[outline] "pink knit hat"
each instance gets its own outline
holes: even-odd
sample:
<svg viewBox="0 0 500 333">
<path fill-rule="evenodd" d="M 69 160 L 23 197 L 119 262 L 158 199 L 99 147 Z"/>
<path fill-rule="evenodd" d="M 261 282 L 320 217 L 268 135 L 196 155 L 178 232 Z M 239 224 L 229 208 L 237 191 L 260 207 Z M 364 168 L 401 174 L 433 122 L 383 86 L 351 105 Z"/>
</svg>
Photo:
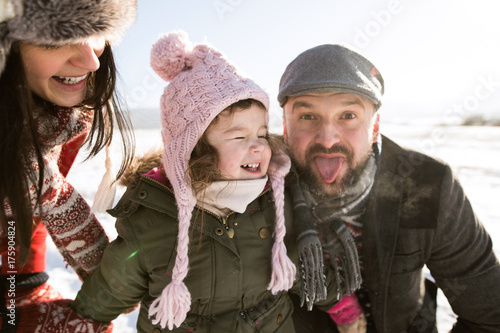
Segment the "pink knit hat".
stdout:
<svg viewBox="0 0 500 333">
<path fill-rule="evenodd" d="M 242 76 L 234 66 L 228 62 L 220 52 L 207 45 L 191 45 L 185 32 L 179 31 L 164 36 L 155 43 L 151 52 L 151 64 L 156 73 L 169 83 L 165 89 L 161 99 L 161 114 L 162 136 L 164 147 L 162 160 L 166 174 L 173 188 L 178 210 L 179 229 L 178 234 L 177 255 L 172 274 L 172 282 L 165 287 L 162 293 L 151 305 L 149 311 L 149 317 L 156 315 L 153 324 L 160 322 L 161 327 L 171 329 L 175 326 L 179 327 L 185 319 L 191 303 L 191 296 L 183 281 L 188 272 L 188 251 L 189 239 L 188 232 L 192 215 L 196 200 L 187 171 L 191 154 L 196 144 L 214 118 L 222 111 L 235 102 L 246 99 L 254 99 L 260 101 L 268 110 L 269 102 L 267 94 L 252 81 Z M 284 178 L 290 167 L 290 160 L 284 153 L 274 156 L 269 168 L 269 177 L 274 194 L 276 210 L 275 241 L 272 253 L 273 272 L 268 289 L 274 293 L 291 288 L 295 277 L 295 267 L 287 256 L 283 240 L 285 234 L 284 211 Z"/>
</svg>

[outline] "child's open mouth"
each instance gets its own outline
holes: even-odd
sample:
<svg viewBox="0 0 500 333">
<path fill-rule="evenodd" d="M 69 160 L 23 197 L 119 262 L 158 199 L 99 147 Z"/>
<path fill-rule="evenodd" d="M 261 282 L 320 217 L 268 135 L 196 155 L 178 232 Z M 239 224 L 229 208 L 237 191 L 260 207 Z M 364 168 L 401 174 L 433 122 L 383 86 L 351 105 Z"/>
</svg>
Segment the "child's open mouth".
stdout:
<svg viewBox="0 0 500 333">
<path fill-rule="evenodd" d="M 255 172 L 259 171 L 260 167 L 260 163 L 256 163 L 252 164 L 247 164 L 240 166 L 247 171 L 251 172 Z"/>
</svg>

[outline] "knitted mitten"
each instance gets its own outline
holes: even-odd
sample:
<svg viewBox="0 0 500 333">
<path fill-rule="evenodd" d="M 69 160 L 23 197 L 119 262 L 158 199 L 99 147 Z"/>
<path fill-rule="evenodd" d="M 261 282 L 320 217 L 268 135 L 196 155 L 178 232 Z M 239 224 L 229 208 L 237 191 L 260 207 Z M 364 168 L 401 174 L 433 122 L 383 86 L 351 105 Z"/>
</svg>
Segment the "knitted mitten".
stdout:
<svg viewBox="0 0 500 333">
<path fill-rule="evenodd" d="M 48 282 L 46 282 L 39 286 L 32 288 L 19 288 L 16 292 L 15 302 L 16 306 L 24 306 L 33 303 L 39 303 L 57 300 L 64 298 L 60 293 L 48 284 Z"/>
<path fill-rule="evenodd" d="M 32 332 L 57 333 L 86 333 L 90 332 L 101 333 L 111 333 L 113 328 L 113 323 L 102 323 L 83 317 L 69 307 L 71 300 L 66 299 L 40 303 L 35 303 L 17 308 L 17 332 L 27 333 Z"/>
</svg>

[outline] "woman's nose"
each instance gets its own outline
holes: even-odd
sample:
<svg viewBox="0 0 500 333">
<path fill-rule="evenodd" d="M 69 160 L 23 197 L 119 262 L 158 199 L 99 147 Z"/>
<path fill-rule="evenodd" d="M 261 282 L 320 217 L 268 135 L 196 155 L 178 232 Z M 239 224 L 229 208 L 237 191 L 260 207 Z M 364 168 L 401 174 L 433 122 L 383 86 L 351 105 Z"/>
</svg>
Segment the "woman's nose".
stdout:
<svg viewBox="0 0 500 333">
<path fill-rule="evenodd" d="M 105 40 L 102 38 L 91 38 L 83 42 L 74 45 L 75 53 L 71 60 L 71 64 L 77 67 L 83 68 L 91 72 L 96 71 L 100 65 L 99 58 L 104 51 L 105 44 Z"/>
</svg>

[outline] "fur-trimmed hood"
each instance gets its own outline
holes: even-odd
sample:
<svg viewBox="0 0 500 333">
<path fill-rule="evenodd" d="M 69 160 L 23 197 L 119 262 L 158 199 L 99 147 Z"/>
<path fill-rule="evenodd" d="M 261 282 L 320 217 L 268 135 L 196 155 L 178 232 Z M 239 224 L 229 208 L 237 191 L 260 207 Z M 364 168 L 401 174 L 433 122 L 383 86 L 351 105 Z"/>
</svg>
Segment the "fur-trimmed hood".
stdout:
<svg viewBox="0 0 500 333">
<path fill-rule="evenodd" d="M 153 168 L 161 166 L 161 156 L 162 152 L 161 148 L 157 148 L 149 151 L 141 156 L 136 156 L 130 166 L 128 167 L 120 178 L 119 185 L 129 187 L 137 184 L 142 176 L 152 170 Z"/>
</svg>

